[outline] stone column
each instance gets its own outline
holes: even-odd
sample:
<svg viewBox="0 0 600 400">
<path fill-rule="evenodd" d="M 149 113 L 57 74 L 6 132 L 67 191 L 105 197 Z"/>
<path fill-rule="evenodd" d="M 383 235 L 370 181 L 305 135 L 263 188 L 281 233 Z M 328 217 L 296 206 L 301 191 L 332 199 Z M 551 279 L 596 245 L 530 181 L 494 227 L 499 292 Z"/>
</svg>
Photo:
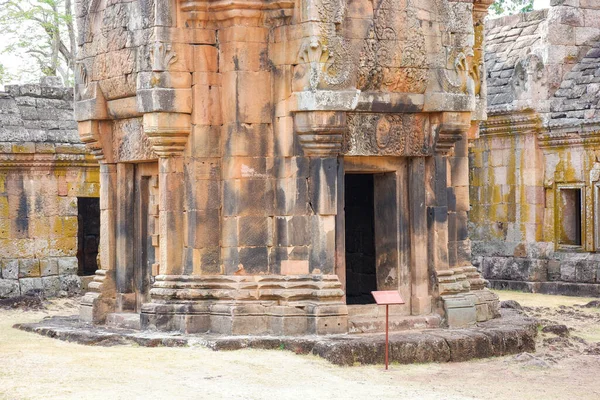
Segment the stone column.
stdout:
<svg viewBox="0 0 600 400">
<path fill-rule="evenodd" d="M 333 274 L 335 265 L 335 229 L 338 201 L 338 193 L 339 177 L 343 177 L 343 171 L 338 174 L 338 158 L 344 133 L 346 129 L 346 112 L 326 111 L 310 111 L 308 112 L 296 112 L 294 116 L 296 131 L 305 156 L 309 158 L 309 201 L 312 208 L 313 216 L 311 227 L 311 248 L 309 260 L 309 270 L 313 273 Z"/>
<path fill-rule="evenodd" d="M 109 313 L 113 312 L 115 308 L 115 285 L 116 253 L 115 232 L 116 214 L 115 210 L 116 200 L 116 165 L 113 160 L 112 141 L 112 123 L 109 119 L 106 100 L 97 82 L 91 82 L 84 63 L 78 63 L 76 69 L 76 81 L 74 99 L 74 115 L 78 123 L 78 130 L 81 140 L 89 151 L 100 163 L 100 218 L 101 230 L 99 248 L 99 267 L 92 282 L 88 286 L 88 291 L 81 300 L 80 319 L 86 322 L 103 323 Z"/>
<path fill-rule="evenodd" d="M 427 174 L 425 158 L 421 157 L 410 159 L 408 172 L 409 178 L 409 199 L 410 221 L 411 261 L 411 313 L 414 315 L 423 315 L 431 312 L 431 296 L 429 292 L 428 253 L 428 236 L 426 197 Z"/>
<path fill-rule="evenodd" d="M 190 69 L 192 62 L 192 47 L 185 43 L 172 43 L 165 41 L 156 41 L 146 46 L 145 70 L 137 74 L 137 111 L 143 114 L 143 122 L 144 132 L 151 144 L 155 154 L 159 157 L 159 244 L 160 253 L 159 271 L 161 275 L 182 275 L 184 270 L 183 265 L 184 229 L 184 168 L 183 153 L 188 143 L 188 137 L 191 131 L 192 95 L 192 76 Z M 175 25 L 175 11 L 170 2 L 157 2 L 156 26 Z"/>
<path fill-rule="evenodd" d="M 159 215 L 160 275 L 183 275 L 184 214 L 183 210 L 184 194 L 184 170 L 183 153 L 191 127 L 191 114 L 175 113 L 149 113 L 144 115 L 144 131 L 151 141 L 154 151 L 159 157 Z"/>
<path fill-rule="evenodd" d="M 110 142 L 111 133 L 111 121 L 86 120 L 79 123 L 78 127 L 81 139 L 89 150 L 100 163 L 100 236 L 98 264 L 99 268 L 96 272 L 93 281 L 89 284 L 87 293 L 82 297 L 80 312 L 80 319 L 86 322 L 103 323 L 107 315 L 115 309 L 116 292 L 115 281 L 116 259 L 116 220 L 117 170 L 116 165 L 112 160 L 111 148 L 107 146 L 106 157 L 104 153 L 102 143 Z"/>
<path fill-rule="evenodd" d="M 118 183 L 115 188 L 117 203 L 116 201 L 115 241 L 116 249 L 115 272 L 116 294 L 116 307 L 117 311 L 131 311 L 135 310 L 136 295 L 134 289 L 133 279 L 134 279 L 134 206 L 134 165 L 130 163 L 116 163 L 116 180 Z"/>
<path fill-rule="evenodd" d="M 334 111 L 303 111 L 294 113 L 295 130 L 305 155 L 309 160 L 308 195 L 312 222 L 310 227 L 309 274 L 322 275 L 327 279 L 335 283 L 331 287 L 330 304 L 315 303 L 309 307 L 308 312 L 311 317 L 309 321 L 309 333 L 338 333 L 347 332 L 347 308 L 341 301 L 341 294 L 333 294 L 340 291 L 338 278 L 334 276 L 336 259 L 336 220 L 338 209 L 339 186 L 344 184 L 338 181 L 344 178 L 344 172 L 338 160 L 344 133 L 347 129 L 346 112 Z"/>
<path fill-rule="evenodd" d="M 444 310 L 447 324 L 451 327 L 459 327 L 471 325 L 477 321 L 491 318 L 495 302 L 494 295 L 488 291 L 481 291 L 486 283 L 471 264 L 470 241 L 468 237 L 469 185 L 468 145 L 467 137 L 471 127 L 471 112 L 446 112 L 435 115 L 433 120 L 436 132 L 436 152 L 445 156 L 440 158 L 447 160 L 446 185 L 448 254 L 447 259 L 447 269 L 440 261 L 436 267 L 436 274 L 440 301 L 439 308 Z"/>
</svg>

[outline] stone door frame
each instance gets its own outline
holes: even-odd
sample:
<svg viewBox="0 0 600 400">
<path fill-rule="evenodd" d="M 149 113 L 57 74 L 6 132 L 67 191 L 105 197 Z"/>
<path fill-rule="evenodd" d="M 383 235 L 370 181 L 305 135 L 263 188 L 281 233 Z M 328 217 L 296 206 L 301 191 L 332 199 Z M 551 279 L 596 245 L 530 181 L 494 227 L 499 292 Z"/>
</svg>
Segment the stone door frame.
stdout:
<svg viewBox="0 0 600 400">
<path fill-rule="evenodd" d="M 346 291 L 345 227 L 344 195 L 345 193 L 344 182 L 346 174 L 375 174 L 374 194 L 376 265 L 378 290 L 385 290 L 398 289 L 407 304 L 402 306 L 404 313 L 410 314 L 412 289 L 411 280 L 411 272 L 409 210 L 409 194 L 408 157 L 378 156 L 344 156 L 339 158 L 338 177 L 338 212 L 336 216 L 336 258 L 335 272 Z M 395 201 L 390 202 L 390 191 L 395 191 Z M 390 234 L 396 237 L 390 240 Z M 389 218 L 390 214 L 394 217 Z"/>
</svg>

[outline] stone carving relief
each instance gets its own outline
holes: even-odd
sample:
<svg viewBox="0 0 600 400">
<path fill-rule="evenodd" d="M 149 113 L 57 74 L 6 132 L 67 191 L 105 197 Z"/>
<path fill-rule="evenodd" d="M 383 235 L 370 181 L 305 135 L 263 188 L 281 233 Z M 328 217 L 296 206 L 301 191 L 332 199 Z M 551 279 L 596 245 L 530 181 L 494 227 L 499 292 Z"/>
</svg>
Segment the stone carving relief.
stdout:
<svg viewBox="0 0 600 400">
<path fill-rule="evenodd" d="M 424 37 L 420 22 L 413 7 L 411 0 L 407 0 L 406 9 L 402 11 L 397 10 L 398 6 L 393 4 L 390 0 L 374 1 L 374 19 L 364 43 L 359 59 L 358 72 L 358 88 L 367 91 L 376 91 L 423 93 L 427 86 L 427 75 L 428 67 Z"/>
<path fill-rule="evenodd" d="M 78 62 L 75 66 L 75 71 L 74 71 L 76 87 L 75 94 L 75 101 L 81 100 L 87 97 L 89 89 L 89 78 L 86 65 L 82 62 Z"/>
<path fill-rule="evenodd" d="M 484 67 L 484 63 L 482 59 L 476 60 L 472 56 L 471 60 L 468 73 L 470 78 L 469 83 L 473 83 L 473 87 L 472 91 L 476 96 L 480 96 L 483 82 Z"/>
<path fill-rule="evenodd" d="M 320 37 L 313 36 L 305 39 L 300 48 L 298 56 L 299 63 L 303 63 L 308 64 L 308 85 L 310 90 L 316 90 L 322 81 L 334 86 L 346 80 L 349 74 L 349 70 L 339 71 L 339 66 L 336 65 L 335 58 L 328 47 Z"/>
<path fill-rule="evenodd" d="M 471 65 L 471 61 L 473 57 L 473 51 L 469 48 L 462 49 L 452 48 L 449 52 L 447 60 L 447 65 L 445 69 L 438 70 L 438 81 L 441 87 L 444 92 L 460 94 L 475 94 L 476 88 L 474 77 L 478 77 L 480 74 L 479 65 Z"/>
<path fill-rule="evenodd" d="M 542 58 L 536 54 L 531 53 L 516 63 L 511 82 L 513 89 L 518 97 L 525 92 L 529 92 L 536 84 L 542 83 L 544 76 L 544 64 Z"/>
<path fill-rule="evenodd" d="M 136 161 L 155 160 L 157 157 L 153 150 L 150 140 L 143 130 L 142 118 L 133 118 L 131 119 L 120 119 L 115 121 L 114 132 L 112 147 L 114 152 L 113 156 L 116 161 L 121 162 Z"/>
<path fill-rule="evenodd" d="M 385 114 L 363 113 L 349 113 L 347 116 L 348 130 L 344 137 L 342 145 L 342 155 L 365 155 L 418 156 L 430 155 L 432 148 L 426 125 L 427 119 L 419 114 Z"/>
<path fill-rule="evenodd" d="M 445 65 L 436 69 L 436 86 L 435 90 L 455 94 L 479 95 L 481 91 L 483 68 L 483 61 L 476 58 L 473 50 L 475 38 L 474 34 L 472 4 L 467 2 L 449 2 L 445 0 L 436 0 L 436 8 L 442 22 L 442 28 L 448 39 L 444 49 Z"/>
<path fill-rule="evenodd" d="M 350 58 L 349 46 L 345 38 L 339 35 L 336 28 L 342 22 L 346 12 L 346 0 L 322 0 L 317 2 L 317 8 L 320 20 L 320 37 L 313 36 L 305 39 L 301 46 L 298 58 L 300 63 L 310 62 L 310 70 L 309 74 L 310 90 L 314 90 L 318 88 L 339 88 L 344 86 L 348 81 L 353 68 Z"/>
<path fill-rule="evenodd" d="M 79 62 L 76 64 L 75 75 L 75 80 L 77 84 L 85 85 L 86 87 L 89 83 L 89 80 L 87 72 L 87 68 L 83 62 Z"/>
<path fill-rule="evenodd" d="M 148 51 L 148 58 L 149 64 L 152 70 L 156 72 L 167 71 L 171 65 L 177 61 L 177 57 L 176 53 L 172 51 L 172 48 L 170 44 L 159 42 L 157 42 L 150 45 Z"/>
<path fill-rule="evenodd" d="M 473 7 L 471 2 L 463 2 L 459 1 L 455 2 L 451 2 L 447 0 L 435 0 L 436 8 L 438 12 L 439 18 L 444 24 L 445 31 L 455 33 L 464 33 L 466 34 L 473 33 L 473 11 L 472 13 Z"/>
</svg>

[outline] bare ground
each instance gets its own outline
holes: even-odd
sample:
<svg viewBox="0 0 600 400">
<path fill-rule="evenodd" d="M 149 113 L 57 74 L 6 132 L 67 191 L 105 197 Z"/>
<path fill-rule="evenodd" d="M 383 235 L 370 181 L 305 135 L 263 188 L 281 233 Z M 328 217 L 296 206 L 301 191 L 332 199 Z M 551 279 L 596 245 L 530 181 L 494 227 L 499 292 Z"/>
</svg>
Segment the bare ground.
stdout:
<svg viewBox="0 0 600 400">
<path fill-rule="evenodd" d="M 15 323 L 38 321 L 45 316 L 75 314 L 77 310 L 75 301 L 62 299 L 47 303 L 45 309 L 37 310 L 10 309 L 0 311 L 0 399 L 299 399 L 356 399 L 547 399 L 599 399 L 600 393 L 597 379 L 600 371 L 600 308 L 578 307 L 594 299 L 499 292 L 502 300 L 515 299 L 523 305 L 525 312 L 542 320 L 544 326 L 562 324 L 571 329 L 566 337 L 540 331 L 537 353 L 458 363 L 407 365 L 394 365 L 385 373 L 381 366 L 338 367 L 314 356 L 298 356 L 286 351 L 241 350 L 230 352 L 215 352 L 201 347 L 185 348 L 149 348 L 132 346 L 92 347 L 64 342 L 13 329 Z"/>
</svg>

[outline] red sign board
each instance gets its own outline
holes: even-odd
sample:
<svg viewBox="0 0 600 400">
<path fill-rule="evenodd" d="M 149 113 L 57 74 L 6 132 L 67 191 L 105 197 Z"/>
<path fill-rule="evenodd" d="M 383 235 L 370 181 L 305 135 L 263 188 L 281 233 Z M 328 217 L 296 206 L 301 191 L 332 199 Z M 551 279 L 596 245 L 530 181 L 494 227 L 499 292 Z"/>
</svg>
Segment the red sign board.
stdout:
<svg viewBox="0 0 600 400">
<path fill-rule="evenodd" d="M 393 290 L 391 291 L 373 291 L 371 292 L 377 304 L 382 305 L 405 304 L 398 291 Z"/>
</svg>

